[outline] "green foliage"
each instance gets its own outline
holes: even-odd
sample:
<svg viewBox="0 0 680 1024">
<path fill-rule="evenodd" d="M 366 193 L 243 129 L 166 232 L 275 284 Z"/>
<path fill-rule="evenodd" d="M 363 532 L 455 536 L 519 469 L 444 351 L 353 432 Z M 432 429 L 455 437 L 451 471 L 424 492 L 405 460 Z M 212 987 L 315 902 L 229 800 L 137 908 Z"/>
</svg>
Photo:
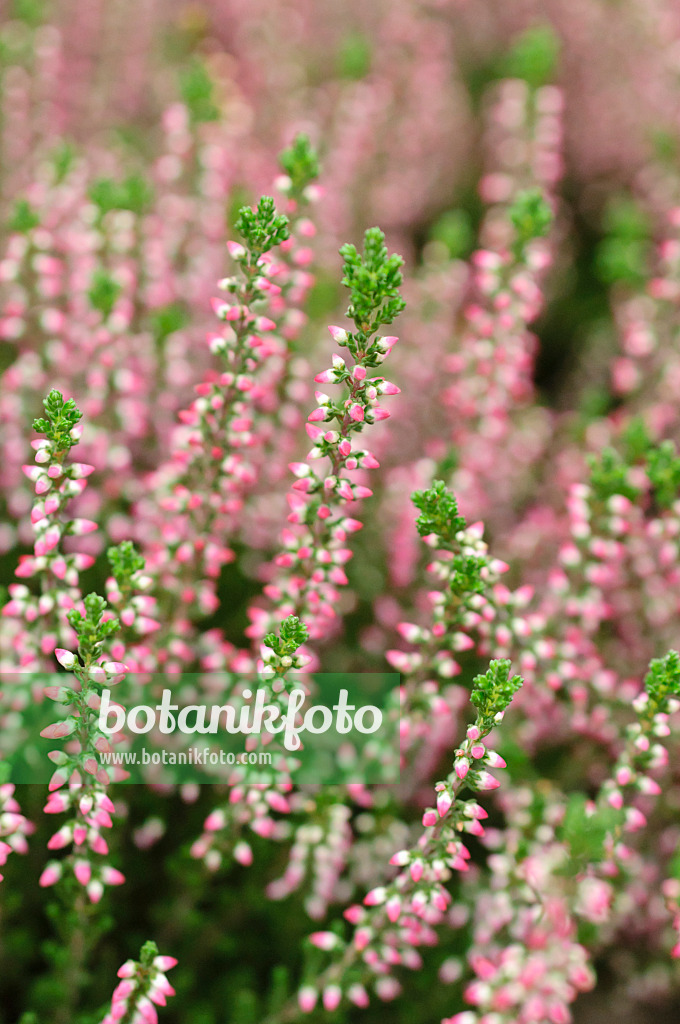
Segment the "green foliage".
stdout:
<svg viewBox="0 0 680 1024">
<path fill-rule="evenodd" d="M 122 289 L 121 285 L 117 282 L 104 270 L 97 268 L 93 274 L 90 287 L 87 293 L 92 307 L 100 312 L 105 320 L 110 316 L 116 301 Z"/>
<path fill-rule="evenodd" d="M 466 523 L 464 518 L 458 514 L 458 508 L 456 499 L 452 492 L 448 490 L 443 480 L 435 480 L 429 489 L 414 492 L 411 496 L 412 502 L 420 512 L 416 522 L 416 527 L 420 536 L 424 536 L 435 533 L 445 541 L 452 543 L 457 533 L 465 529 Z"/>
<path fill-rule="evenodd" d="M 680 461 L 675 444 L 669 439 L 648 451 L 647 464 L 647 473 L 652 486 L 656 502 L 663 507 L 669 507 L 676 501 L 680 487 Z"/>
<path fill-rule="evenodd" d="M 350 350 L 363 350 L 368 339 L 380 326 L 392 323 L 406 305 L 398 290 L 402 282 L 401 269 L 404 260 L 397 254 L 388 255 L 383 232 L 376 226 L 365 231 L 363 255 L 358 253 L 354 245 L 347 243 L 339 250 L 344 262 L 342 283 L 350 290 L 350 304 L 346 314 L 356 324 L 356 336 L 349 339 Z"/>
<path fill-rule="evenodd" d="M 452 570 L 450 588 L 456 594 L 464 594 L 483 593 L 487 585 L 480 572 L 489 564 L 486 555 L 466 555 L 456 554 L 451 562 Z"/>
<path fill-rule="evenodd" d="M 180 94 L 189 111 L 192 121 L 196 123 L 216 121 L 219 117 L 219 109 L 215 102 L 214 95 L 214 83 L 203 61 L 196 57 L 187 69 L 180 73 Z"/>
<path fill-rule="evenodd" d="M 503 64 L 503 77 L 512 77 L 524 79 L 532 88 L 537 89 L 553 81 L 555 77 L 560 48 L 560 41 L 553 29 L 548 24 L 533 26 L 517 37 Z"/>
<path fill-rule="evenodd" d="M 623 432 L 622 437 L 624 448 L 624 457 L 629 464 L 642 461 L 653 443 L 642 416 L 635 416 L 630 421 Z"/>
<path fill-rule="evenodd" d="M 178 303 L 172 303 L 153 311 L 150 316 L 152 332 L 157 342 L 161 343 L 172 334 L 186 326 L 189 322 L 189 315 L 186 309 Z"/>
<path fill-rule="evenodd" d="M 474 233 L 470 217 L 466 210 L 460 209 L 452 209 L 444 212 L 436 221 L 431 228 L 429 234 L 430 240 L 440 242 L 446 247 L 449 256 L 453 259 L 463 258 L 469 254 L 474 243 Z"/>
<path fill-rule="evenodd" d="M 540 188 L 531 188 L 519 192 L 509 209 L 508 214 L 515 231 L 515 249 L 518 254 L 523 250 L 527 243 L 536 238 L 547 236 L 553 221 L 553 214 Z"/>
<path fill-rule="evenodd" d="M 263 643 L 280 656 L 291 656 L 309 637 L 307 626 L 296 617 L 291 615 L 284 620 L 281 624 L 278 637 L 275 633 L 266 634 Z"/>
<path fill-rule="evenodd" d="M 670 860 L 667 870 L 668 876 L 680 880 L 680 848 L 675 850 L 675 851 Z"/>
<path fill-rule="evenodd" d="M 598 456 L 592 455 L 588 457 L 590 472 L 590 484 L 598 501 L 605 502 L 614 495 L 622 495 L 634 502 L 640 495 L 640 489 L 630 482 L 630 470 L 635 463 L 643 463 L 650 485 L 651 492 L 656 504 L 662 508 L 668 508 L 677 500 L 680 487 L 680 457 L 673 441 L 667 440 L 653 446 L 642 420 L 634 420 L 624 435 L 625 458 L 612 448 L 606 448 Z"/>
<path fill-rule="evenodd" d="M 44 0 L 12 0 L 10 12 L 10 17 L 17 20 L 22 21 L 32 27 L 36 27 L 44 22 L 45 18 L 45 4 Z"/>
<path fill-rule="evenodd" d="M 236 230 L 240 233 L 248 249 L 257 258 L 289 237 L 288 218 L 282 214 L 277 214 L 274 199 L 268 196 L 262 196 L 256 209 L 246 206 L 242 207 L 235 225 Z"/>
<path fill-rule="evenodd" d="M 82 416 L 73 399 L 64 400 L 63 395 L 58 391 L 53 389 L 43 402 L 47 418 L 38 418 L 33 421 L 33 428 L 36 432 L 45 434 L 56 452 L 61 452 L 69 449 L 78 443 L 78 438 L 72 437 L 71 432 Z"/>
<path fill-rule="evenodd" d="M 158 948 L 155 942 L 148 940 L 150 941 L 145 942 L 140 951 L 140 963 L 145 967 L 150 967 L 152 964 L 155 957 L 158 956 L 159 952 Z"/>
<path fill-rule="evenodd" d="M 26 234 L 32 230 L 40 224 L 40 219 L 38 215 L 27 200 L 22 199 L 16 202 L 12 213 L 7 223 L 7 230 L 11 233 L 19 233 Z"/>
<path fill-rule="evenodd" d="M 594 455 L 588 456 L 588 463 L 590 470 L 590 483 L 596 499 L 604 503 L 611 497 L 615 495 L 622 495 L 632 501 L 639 496 L 639 489 L 629 482 L 629 466 L 613 448 L 605 448 L 599 456 Z"/>
<path fill-rule="evenodd" d="M 76 157 L 76 152 L 73 146 L 67 140 L 61 140 L 55 148 L 52 154 L 52 161 L 55 177 L 56 184 L 61 184 L 67 176 L 75 161 Z"/>
<path fill-rule="evenodd" d="M 132 541 L 128 540 L 122 542 L 117 546 L 107 548 L 107 557 L 114 577 L 120 589 L 129 585 L 131 575 L 144 569 L 145 560 L 137 551 Z"/>
<path fill-rule="evenodd" d="M 613 200 L 608 207 L 604 225 L 606 236 L 598 245 L 595 254 L 595 271 L 600 280 L 609 285 L 619 282 L 635 288 L 641 287 L 646 279 L 649 266 L 652 230 L 649 219 L 640 206 L 627 196 Z"/>
<path fill-rule="evenodd" d="M 128 210 L 138 214 L 143 213 L 153 200 L 153 190 L 149 182 L 140 175 L 134 174 L 118 182 L 110 178 L 100 178 L 93 182 L 88 193 L 91 200 L 99 209 L 102 215 L 114 210 Z"/>
<path fill-rule="evenodd" d="M 564 817 L 558 833 L 561 840 L 567 844 L 570 852 L 569 873 L 576 874 L 588 865 L 600 862 L 604 856 L 604 846 L 607 836 L 613 833 L 623 822 L 624 814 L 622 809 L 618 810 L 608 805 L 599 806 L 595 812 L 588 810 L 586 797 L 581 793 L 574 793 L 569 796 Z"/>
<path fill-rule="evenodd" d="M 290 147 L 283 150 L 279 157 L 279 162 L 282 169 L 292 182 L 291 193 L 294 197 L 298 197 L 308 185 L 319 176 L 319 164 L 318 155 L 309 138 L 305 133 L 299 133 L 294 139 Z"/>
<path fill-rule="evenodd" d="M 78 652 L 83 662 L 88 665 L 101 655 L 101 644 L 120 628 L 118 618 L 104 618 L 107 608 L 107 603 L 105 599 L 96 593 L 91 593 L 84 598 L 85 616 L 77 609 L 73 609 L 67 613 L 67 619 L 77 634 L 79 642 Z"/>
<path fill-rule="evenodd" d="M 492 661 L 485 674 L 476 676 L 473 682 L 473 688 L 470 698 L 478 713 L 478 721 L 482 730 L 490 724 L 497 714 L 504 712 L 512 700 L 515 693 L 521 688 L 523 681 L 520 676 L 510 676 L 511 663 L 508 659 Z"/>
<path fill-rule="evenodd" d="M 651 716 L 665 711 L 668 700 L 673 697 L 680 697 L 680 655 L 674 650 L 670 650 L 664 658 L 654 659 L 650 662 L 649 670 L 645 678 L 645 690 L 649 698 L 647 709 L 647 714 Z"/>
<path fill-rule="evenodd" d="M 369 73 L 372 57 L 371 41 L 364 34 L 357 32 L 351 32 L 341 42 L 337 58 L 338 72 L 341 77 L 357 80 L 364 78 Z"/>
</svg>

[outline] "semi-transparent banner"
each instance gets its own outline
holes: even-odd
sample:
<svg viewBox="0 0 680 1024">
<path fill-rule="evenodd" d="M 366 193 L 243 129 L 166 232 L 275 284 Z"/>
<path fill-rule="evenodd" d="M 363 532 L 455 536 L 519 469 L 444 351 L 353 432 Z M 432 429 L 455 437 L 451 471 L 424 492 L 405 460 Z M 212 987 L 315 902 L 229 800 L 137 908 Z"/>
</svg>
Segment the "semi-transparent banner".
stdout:
<svg viewBox="0 0 680 1024">
<path fill-rule="evenodd" d="M 0 782 L 59 784 L 60 773 L 67 778 L 74 771 L 96 775 L 102 780 L 164 785 L 225 783 L 274 784 L 283 782 L 332 784 L 391 783 L 399 781 L 399 676 L 392 673 L 315 673 L 287 679 L 285 691 L 276 692 L 268 681 L 225 673 L 127 675 L 121 685 L 102 690 L 87 706 L 57 701 L 66 678 L 71 686 L 74 677 L 58 673 L 3 673 L 0 677 Z"/>
</svg>

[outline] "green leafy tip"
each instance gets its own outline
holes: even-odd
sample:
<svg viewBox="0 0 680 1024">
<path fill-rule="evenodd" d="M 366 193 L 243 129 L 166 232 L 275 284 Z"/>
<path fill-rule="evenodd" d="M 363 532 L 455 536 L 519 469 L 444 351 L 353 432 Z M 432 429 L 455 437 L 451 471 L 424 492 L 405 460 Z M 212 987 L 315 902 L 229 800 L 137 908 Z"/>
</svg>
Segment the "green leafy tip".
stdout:
<svg viewBox="0 0 680 1024">
<path fill-rule="evenodd" d="M 289 177 L 291 182 L 290 191 L 291 195 L 295 197 L 299 196 L 309 184 L 319 176 L 319 164 L 318 155 L 307 134 L 299 133 L 295 138 L 290 146 L 282 151 L 279 157 L 279 163 L 284 173 Z"/>
<path fill-rule="evenodd" d="M 184 69 L 180 75 L 180 93 L 183 101 L 188 109 L 193 123 L 211 122 L 219 119 L 220 112 L 215 100 L 215 85 L 205 64 L 201 59 L 195 58 L 188 68 Z"/>
<path fill-rule="evenodd" d="M 522 250 L 531 240 L 547 235 L 553 222 L 553 213 L 540 188 L 533 188 L 522 191 L 517 195 L 508 212 L 510 220 L 515 230 L 515 250 Z"/>
<path fill-rule="evenodd" d="M 443 480 L 435 480 L 429 489 L 414 492 L 411 496 L 412 502 L 420 512 L 416 522 L 416 527 L 420 536 L 426 536 L 434 533 L 448 542 L 452 542 L 458 532 L 465 529 L 466 523 L 464 517 L 458 514 L 458 508 L 456 499 L 452 492 L 448 490 Z"/>
<path fill-rule="evenodd" d="M 153 190 L 149 182 L 139 175 L 132 175 L 120 182 L 107 178 L 98 179 L 90 186 L 89 193 L 90 198 L 100 210 L 101 214 L 105 214 L 113 210 L 127 210 L 140 215 L 146 210 L 153 198 Z"/>
<path fill-rule="evenodd" d="M 260 200 L 256 209 L 246 206 L 242 207 L 235 225 L 236 230 L 241 234 L 247 247 L 256 258 L 260 256 L 289 237 L 288 218 L 282 214 L 277 214 L 274 199 L 268 196 L 263 196 Z"/>
<path fill-rule="evenodd" d="M 43 401 L 46 417 L 36 418 L 33 422 L 33 428 L 37 433 L 45 434 L 56 452 L 66 451 L 78 443 L 79 435 L 75 428 L 82 416 L 73 399 L 64 400 L 63 395 L 54 388 Z"/>
<path fill-rule="evenodd" d="M 282 622 L 280 628 L 278 637 L 275 633 L 266 634 L 263 643 L 281 656 L 289 656 L 295 653 L 300 646 L 305 643 L 309 635 L 306 625 L 296 617 L 291 615 Z"/>
<path fill-rule="evenodd" d="M 506 59 L 503 71 L 504 77 L 512 77 L 524 79 L 531 88 L 537 89 L 550 83 L 555 77 L 561 42 L 550 25 L 537 25 L 528 29 L 515 39 L 514 43 Z"/>
<path fill-rule="evenodd" d="M 630 468 L 613 448 L 605 448 L 598 457 L 594 455 L 587 457 L 590 470 L 590 485 L 598 501 L 605 502 L 615 495 L 622 495 L 632 501 L 639 496 L 639 489 L 629 481 L 629 474 Z"/>
<path fill-rule="evenodd" d="M 344 261 L 342 282 L 350 291 L 350 304 L 346 314 L 356 324 L 356 336 L 354 340 L 359 348 L 363 348 L 368 338 L 382 325 L 391 323 L 406 306 L 398 291 L 402 281 L 403 258 L 396 254 L 388 255 L 383 232 L 375 226 L 365 232 L 363 256 L 351 243 L 344 244 L 339 251 Z"/>
<path fill-rule="evenodd" d="M 145 967 L 149 967 L 152 965 L 153 961 L 158 955 L 159 951 L 155 942 L 148 940 L 150 941 L 145 942 L 140 951 L 140 963 Z"/>
<path fill-rule="evenodd" d="M 668 700 L 674 697 L 680 697 L 680 655 L 674 650 L 670 650 L 664 658 L 654 659 L 650 662 L 649 671 L 645 678 L 645 690 L 649 699 L 647 707 L 648 713 L 652 715 L 664 712 Z"/>
<path fill-rule="evenodd" d="M 108 319 L 122 290 L 122 286 L 104 270 L 99 268 L 94 271 L 89 289 L 87 293 L 91 306 L 100 312 L 104 320 Z"/>
<path fill-rule="evenodd" d="M 511 664 L 509 660 L 496 660 L 491 662 L 487 671 L 484 675 L 478 675 L 473 682 L 473 688 L 470 699 L 472 703 L 477 709 L 479 718 L 484 722 L 494 719 L 496 715 L 503 713 L 512 700 L 515 693 L 521 688 L 523 681 L 520 676 L 510 676 L 510 670 Z"/>
<path fill-rule="evenodd" d="M 121 627 L 117 618 L 104 618 L 107 608 L 107 603 L 105 599 L 96 593 L 91 593 L 84 598 L 85 616 L 75 608 L 67 613 L 67 620 L 77 634 L 79 642 L 79 656 L 87 664 L 100 655 L 102 643 Z"/>
<path fill-rule="evenodd" d="M 127 584 L 133 574 L 144 569 L 145 560 L 136 550 L 132 541 L 128 540 L 122 542 L 117 546 L 107 548 L 107 557 L 114 577 L 119 586 Z"/>
</svg>

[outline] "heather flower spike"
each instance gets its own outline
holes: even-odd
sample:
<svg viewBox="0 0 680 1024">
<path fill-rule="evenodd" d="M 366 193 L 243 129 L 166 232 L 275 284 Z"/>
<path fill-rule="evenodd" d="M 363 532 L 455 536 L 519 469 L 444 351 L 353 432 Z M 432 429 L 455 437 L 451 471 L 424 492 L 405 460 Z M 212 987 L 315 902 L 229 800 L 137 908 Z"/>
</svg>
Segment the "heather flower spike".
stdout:
<svg viewBox="0 0 680 1024">
<path fill-rule="evenodd" d="M 110 1010 L 102 1020 L 100 1024 L 116 1024 L 122 1020 L 126 1024 L 157 1024 L 158 1018 L 156 1007 L 167 1005 L 167 999 L 175 995 L 175 990 L 166 978 L 167 971 L 177 965 L 177 960 L 171 956 L 159 955 L 157 945 L 149 940 L 142 948 L 139 961 L 127 960 L 118 971 L 120 982 L 113 993 Z"/>
<path fill-rule="evenodd" d="M 128 671 L 125 664 L 110 660 L 107 649 L 112 637 L 120 628 L 119 621 L 108 611 L 106 601 L 97 594 L 89 594 L 83 601 L 82 610 L 75 608 L 68 613 L 68 619 L 78 639 L 77 653 L 63 649 L 55 651 L 56 659 L 74 678 L 74 684 L 46 690 L 46 696 L 67 708 L 69 714 L 43 730 L 41 736 L 51 739 L 75 738 L 76 746 L 70 753 L 52 752 L 57 765 L 49 786 L 50 793 L 45 809 L 46 813 L 70 813 L 70 818 L 49 840 L 48 849 L 57 850 L 74 845 L 66 860 L 49 864 L 39 881 L 42 886 L 50 886 L 61 878 L 64 866 L 69 866 L 93 903 L 100 900 L 106 885 L 120 885 L 125 879 L 117 869 L 95 859 L 93 855 L 108 855 L 108 846 L 101 829 L 112 827 L 111 814 L 115 808 L 105 790 L 113 777 L 123 774 L 122 768 L 106 768 L 101 764 L 100 753 L 111 750 L 110 738 L 100 731 L 98 723 L 98 698 L 102 687 L 110 687 L 120 682 Z"/>
</svg>

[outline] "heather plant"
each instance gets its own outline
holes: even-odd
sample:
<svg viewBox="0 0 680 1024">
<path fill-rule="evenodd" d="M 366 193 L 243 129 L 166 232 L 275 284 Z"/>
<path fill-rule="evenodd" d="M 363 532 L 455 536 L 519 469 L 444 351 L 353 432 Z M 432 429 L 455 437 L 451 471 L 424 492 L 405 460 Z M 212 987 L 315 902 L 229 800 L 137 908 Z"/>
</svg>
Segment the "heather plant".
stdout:
<svg viewBox="0 0 680 1024">
<path fill-rule="evenodd" d="M 507 4 L 401 0 L 151 3 L 14 0 L 0 16 L 0 508 L 0 920 L 0 1024 L 232 1024 L 419 1020 L 460 1024 L 591 1024 L 614 1015 L 636 1024 L 676 1018 L 680 989 L 680 781 L 677 768 L 680 716 L 680 434 L 677 408 L 680 190 L 677 169 L 677 13 L 672 2 L 634 0 L 613 12 L 595 1 Z M 319 701 L 329 678 L 336 692 L 351 678 L 394 735 L 331 733 L 330 774 L 299 774 L 313 741 L 302 709 L 288 723 L 303 749 L 262 728 L 238 737 L 244 758 L 219 772 L 138 773 L 133 758 L 142 745 L 177 757 L 178 738 L 144 722 L 143 709 L 222 707 L 246 721 L 259 701 L 283 721 L 294 700 Z M 371 782 L 363 766 L 390 762 L 399 765 L 399 781 Z"/>
</svg>

